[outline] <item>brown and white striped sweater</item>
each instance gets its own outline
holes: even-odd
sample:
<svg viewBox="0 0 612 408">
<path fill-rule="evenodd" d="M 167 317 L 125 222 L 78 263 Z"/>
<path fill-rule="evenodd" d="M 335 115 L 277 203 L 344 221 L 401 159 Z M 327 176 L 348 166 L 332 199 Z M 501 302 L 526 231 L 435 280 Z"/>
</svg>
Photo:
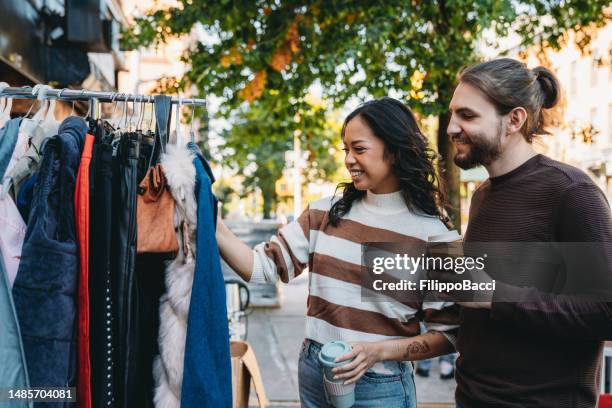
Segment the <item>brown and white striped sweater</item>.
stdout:
<svg viewBox="0 0 612 408">
<path fill-rule="evenodd" d="M 254 262 L 251 282 L 276 282 L 279 278 L 285 283 L 298 276 L 308 267 L 309 273 L 309 291 L 306 324 L 306 338 L 322 343 L 335 340 L 367 342 L 401 338 L 419 335 L 420 329 L 417 314 L 425 316 L 424 322 L 428 329 L 444 332 L 456 328 L 458 319 L 458 307 L 450 303 L 434 302 L 406 305 L 390 298 L 386 301 L 368 302 L 362 299 L 360 271 L 361 265 L 361 244 L 365 242 L 413 242 L 449 231 L 438 218 L 416 214 L 408 209 L 400 192 L 385 194 L 368 193 L 364 199 L 355 203 L 336 228 L 329 224 L 328 211 L 336 198 L 328 197 L 310 204 L 298 219 L 281 228 L 276 236 L 254 248 Z"/>
</svg>

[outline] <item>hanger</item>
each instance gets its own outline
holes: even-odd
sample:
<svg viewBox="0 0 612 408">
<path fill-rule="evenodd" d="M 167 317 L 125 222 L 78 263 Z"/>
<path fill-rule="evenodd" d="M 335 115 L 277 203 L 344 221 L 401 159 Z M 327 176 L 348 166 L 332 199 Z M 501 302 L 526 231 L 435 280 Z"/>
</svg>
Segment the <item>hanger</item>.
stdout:
<svg viewBox="0 0 612 408">
<path fill-rule="evenodd" d="M 36 84 L 32 90 L 32 94 L 36 96 L 37 100 L 41 102 L 41 105 L 32 118 L 35 122 L 39 122 L 43 119 L 44 115 L 49 103 L 49 100 L 45 98 L 47 89 L 51 88 L 47 85 Z"/>
<path fill-rule="evenodd" d="M 136 131 L 136 123 L 134 123 L 134 119 L 136 116 L 136 101 L 137 97 L 135 95 L 132 101 L 132 111 L 130 117 L 129 124 L 129 128 L 128 126 L 129 131 L 134 132 Z"/>
<path fill-rule="evenodd" d="M 148 100 L 151 107 L 151 113 L 149 122 L 148 127 L 148 134 L 154 134 L 154 129 L 155 123 L 154 118 L 155 120 L 155 112 L 154 101 L 152 96 L 148 96 Z"/>
<path fill-rule="evenodd" d="M 113 104 L 113 109 L 109 118 L 110 119 L 112 119 L 115 113 L 117 105 L 116 98 L 118 94 L 119 93 L 113 92 L 111 98 L 111 104 Z"/>
<path fill-rule="evenodd" d="M 45 85 L 38 84 L 33 87 L 31 91 L 32 95 L 36 96 L 36 100 L 32 103 L 29 109 L 21 123 L 19 131 L 27 135 L 28 138 L 31 138 L 34 134 L 34 132 L 39 126 L 47 103 L 44 98 L 46 91 L 49 87 Z M 33 108 L 36 103 L 36 101 L 40 101 L 41 105 L 32 118 L 28 118 Z"/>
<path fill-rule="evenodd" d="M 62 96 L 64 91 L 65 91 L 69 88 L 64 88 L 60 90 L 57 96 L 58 99 L 62 100 L 63 96 Z M 73 116 L 74 114 L 74 109 L 75 103 L 73 98 L 72 103 L 72 108 L 70 116 Z"/>
<path fill-rule="evenodd" d="M 118 134 L 122 132 L 126 125 L 124 122 L 127 116 L 127 101 L 125 98 L 126 94 L 124 93 L 120 93 L 119 95 L 123 98 L 121 110 L 121 116 L 120 114 L 118 121 L 117 119 L 116 133 Z"/>
<path fill-rule="evenodd" d="M 165 153 L 165 144 L 161 138 L 161 134 L 159 132 L 155 132 L 154 135 L 154 139 L 150 157 L 149 156 L 148 164 L 148 168 L 152 167 L 153 157 L 154 155 L 156 150 L 156 146 L 159 140 L 160 148 L 160 156 Z M 153 107 L 153 112 L 155 112 L 155 110 Z"/>
<path fill-rule="evenodd" d="M 138 113 L 136 122 L 135 127 L 135 131 L 138 132 L 142 133 L 142 128 L 141 128 L 144 109 L 144 101 L 143 103 L 144 97 L 141 95 L 137 97 L 138 107 Z"/>
<path fill-rule="evenodd" d="M 195 143 L 195 134 L 193 128 L 194 124 L 196 105 L 195 107 L 195 103 L 192 99 L 192 113 L 190 126 L 190 130 L 189 135 L 190 133 L 190 141 L 191 143 Z"/>
<path fill-rule="evenodd" d="M 92 103 L 91 99 L 88 99 L 88 109 L 85 115 L 85 116 L 81 117 L 84 119 L 88 119 L 89 118 L 91 113 Z M 79 96 L 83 97 L 86 91 L 84 88 L 82 91 L 81 89 L 81 95 Z"/>
<path fill-rule="evenodd" d="M 19 132 L 24 132 L 29 139 L 32 139 L 34 136 L 39 137 L 46 138 L 46 134 L 40 125 L 44 115 L 46 106 L 48 101 L 45 100 L 46 93 L 50 86 L 38 84 L 32 88 L 31 94 L 36 96 L 36 100 L 41 101 L 41 105 L 32 119 L 26 119 L 32 109 L 35 102 L 32 104 L 26 116 L 22 121 L 20 125 Z M 0 200 L 4 200 L 7 197 L 12 185 L 12 178 L 5 175 L 4 179 L 2 181 L 2 187 L 0 190 Z"/>
<path fill-rule="evenodd" d="M 182 146 L 182 135 L 180 125 L 180 111 L 182 103 L 182 97 L 180 93 L 179 92 L 178 98 L 178 102 L 176 106 L 175 117 L 176 122 L 175 125 L 175 136 L 176 134 L 175 142 L 177 146 Z"/>
<path fill-rule="evenodd" d="M 137 129 L 138 130 L 142 132 L 142 127 L 145 115 L 146 103 L 144 100 L 145 96 L 141 96 L 140 104 L 141 104 L 139 120 L 138 122 Z"/>
<path fill-rule="evenodd" d="M 54 97 L 53 99 L 47 98 L 46 93 L 51 87 L 47 86 L 41 91 L 43 99 L 44 97 L 49 101 L 48 103 L 46 115 L 41 120 L 39 126 L 44 130 L 45 137 L 49 137 L 54 136 L 58 133 L 60 122 L 56 120 L 55 114 L 56 100 Z"/>
</svg>

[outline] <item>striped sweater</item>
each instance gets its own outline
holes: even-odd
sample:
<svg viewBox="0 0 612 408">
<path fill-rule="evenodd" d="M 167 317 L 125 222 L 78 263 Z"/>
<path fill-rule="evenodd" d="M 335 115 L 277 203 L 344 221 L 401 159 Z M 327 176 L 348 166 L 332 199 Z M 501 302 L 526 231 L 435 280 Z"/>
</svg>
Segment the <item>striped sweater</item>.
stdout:
<svg viewBox="0 0 612 408">
<path fill-rule="evenodd" d="M 309 291 L 306 322 L 306 338 L 322 343 L 335 340 L 367 342 L 403 338 L 417 335 L 421 332 L 417 316 L 424 316 L 424 322 L 427 328 L 444 332 L 455 328 L 458 320 L 458 307 L 450 303 L 430 302 L 405 304 L 391 299 L 387 301 L 367 302 L 362 299 L 360 272 L 361 264 L 361 244 L 365 242 L 413 242 L 449 231 L 438 218 L 416 214 L 408 209 L 400 192 L 385 194 L 375 194 L 368 192 L 365 198 L 356 202 L 336 227 L 329 224 L 328 211 L 336 198 L 325 198 L 310 204 L 298 219 L 286 225 L 268 242 L 261 243 L 254 248 L 254 261 L 251 282 L 276 282 L 279 278 L 285 283 L 298 276 L 308 267 L 309 272 Z"/>
</svg>

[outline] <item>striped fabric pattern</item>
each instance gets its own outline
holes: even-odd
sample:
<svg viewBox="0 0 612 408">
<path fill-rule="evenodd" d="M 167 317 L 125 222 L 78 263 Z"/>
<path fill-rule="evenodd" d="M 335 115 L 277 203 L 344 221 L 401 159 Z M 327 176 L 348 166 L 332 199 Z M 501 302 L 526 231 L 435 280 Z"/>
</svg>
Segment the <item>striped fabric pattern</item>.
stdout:
<svg viewBox="0 0 612 408">
<path fill-rule="evenodd" d="M 362 299 L 362 288 L 360 284 L 361 244 L 367 242 L 421 242 L 431 236 L 446 233 L 447 229 L 441 221 L 435 217 L 416 214 L 407 208 L 399 192 L 387 194 L 373 194 L 369 192 L 364 199 L 355 203 L 336 228 L 328 223 L 328 211 L 336 198 L 328 197 L 310 204 L 298 219 L 281 228 L 276 236 L 254 248 L 254 262 L 251 282 L 288 282 L 300 275 L 307 267 L 309 272 L 309 291 L 306 324 L 306 338 L 322 343 L 335 340 L 368 342 L 411 337 L 420 333 L 418 316 L 423 316 L 425 324 L 431 330 L 448 331 L 458 327 L 458 307 L 452 303 L 432 302 L 406 304 L 395 300 L 368 302 Z"/>
</svg>

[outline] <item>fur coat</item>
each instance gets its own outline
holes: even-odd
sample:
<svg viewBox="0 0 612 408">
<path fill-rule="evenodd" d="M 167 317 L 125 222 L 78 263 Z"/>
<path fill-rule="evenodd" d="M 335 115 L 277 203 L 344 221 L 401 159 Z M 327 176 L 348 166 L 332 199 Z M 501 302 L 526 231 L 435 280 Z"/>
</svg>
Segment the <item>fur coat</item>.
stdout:
<svg viewBox="0 0 612 408">
<path fill-rule="evenodd" d="M 194 156 L 185 146 L 167 145 L 167 151 L 162 157 L 161 161 L 175 204 L 174 224 L 179 246 L 177 257 L 167 265 L 165 273 L 166 293 L 160 298 L 160 327 L 158 340 L 160 355 L 155 358 L 153 370 L 155 381 L 154 403 L 157 408 L 176 408 L 180 407 L 188 313 L 189 309 L 195 265 L 197 214 L 197 203 L 194 191 L 196 175 L 195 168 L 193 164 Z"/>
</svg>

